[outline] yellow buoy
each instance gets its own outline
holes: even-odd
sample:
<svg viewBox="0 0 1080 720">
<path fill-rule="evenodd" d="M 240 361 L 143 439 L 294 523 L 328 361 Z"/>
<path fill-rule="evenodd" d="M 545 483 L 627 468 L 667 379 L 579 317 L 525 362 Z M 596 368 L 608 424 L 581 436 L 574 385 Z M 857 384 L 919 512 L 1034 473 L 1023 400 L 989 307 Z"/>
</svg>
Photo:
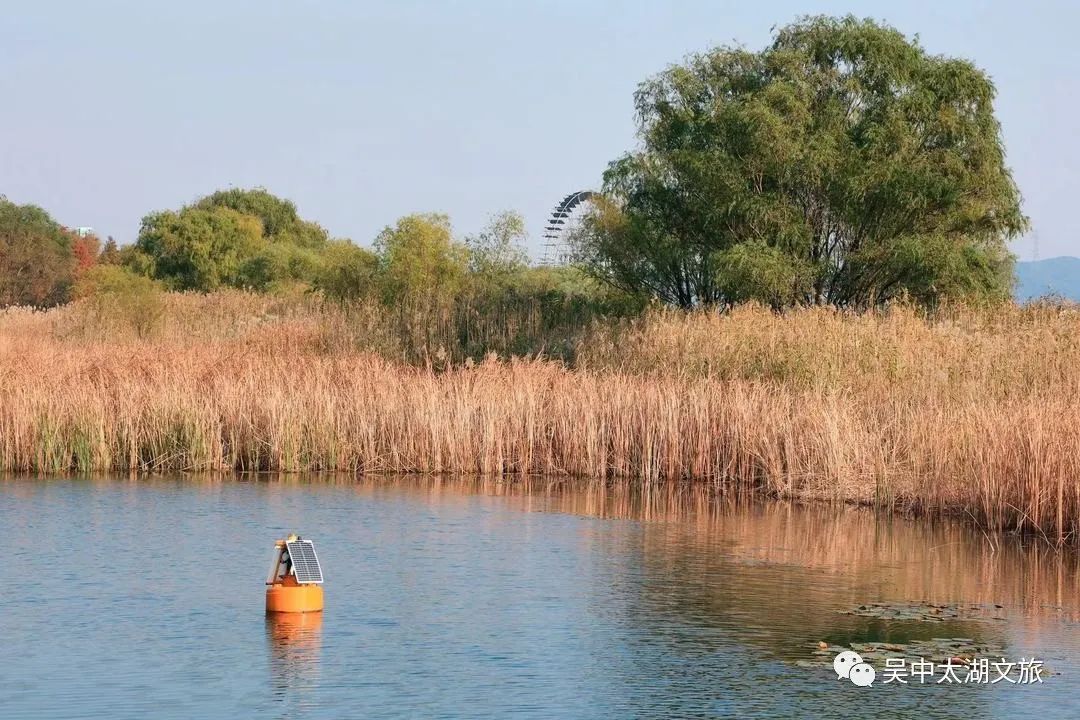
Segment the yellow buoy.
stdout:
<svg viewBox="0 0 1080 720">
<path fill-rule="evenodd" d="M 310 613 L 322 611 L 324 606 L 322 585 L 323 581 L 322 571 L 312 542 L 292 533 L 286 539 L 277 541 L 266 583 L 266 613 Z"/>
</svg>

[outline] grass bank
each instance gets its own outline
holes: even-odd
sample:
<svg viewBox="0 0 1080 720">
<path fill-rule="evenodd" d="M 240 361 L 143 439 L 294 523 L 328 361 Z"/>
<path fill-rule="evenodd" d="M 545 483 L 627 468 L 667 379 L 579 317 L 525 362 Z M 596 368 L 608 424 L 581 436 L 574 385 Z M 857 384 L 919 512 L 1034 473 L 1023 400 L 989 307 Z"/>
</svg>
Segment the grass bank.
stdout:
<svg viewBox="0 0 1080 720">
<path fill-rule="evenodd" d="M 540 358 L 456 362 L 437 346 L 419 363 L 403 362 L 394 328 L 375 308 L 334 308 L 231 293 L 166 297 L 151 324 L 86 302 L 41 313 L 15 309 L 0 313 L 0 470 L 47 473 L 98 470 L 251 470 L 574 475 L 593 478 L 686 479 L 783 496 L 869 502 L 904 510 L 965 514 L 988 528 L 1030 530 L 1056 540 L 1073 538 L 1080 522 L 1080 310 L 1054 307 L 943 311 L 931 321 L 908 309 L 858 316 L 811 308 L 782 315 L 747 307 L 723 316 L 654 313 L 632 322 L 584 325 L 572 337 L 574 364 Z"/>
</svg>

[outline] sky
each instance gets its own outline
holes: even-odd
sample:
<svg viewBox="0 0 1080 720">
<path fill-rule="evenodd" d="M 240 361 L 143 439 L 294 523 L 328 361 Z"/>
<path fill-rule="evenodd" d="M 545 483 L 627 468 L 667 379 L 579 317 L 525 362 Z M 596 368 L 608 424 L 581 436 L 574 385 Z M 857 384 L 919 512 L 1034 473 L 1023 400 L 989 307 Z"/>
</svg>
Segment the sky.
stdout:
<svg viewBox="0 0 1080 720">
<path fill-rule="evenodd" d="M 931 53 L 968 58 L 989 73 L 998 88 L 997 108 L 1010 163 L 1037 236 L 1016 241 L 1012 249 L 1023 259 L 1080 253 L 1080 126 L 1080 44 L 1075 42 L 1080 6 L 1065 2 L 784 2 L 553 0 L 547 2 L 298 0 L 0 0 L 0 192 L 14 202 L 39 204 L 66 226 L 89 226 L 124 243 L 135 240 L 141 218 L 150 211 L 179 207 L 218 188 L 260 186 L 295 201 L 303 217 L 322 223 L 332 234 L 367 246 L 382 228 L 410 212 L 445 212 L 461 236 L 479 230 L 493 213 L 509 208 L 524 213 L 533 254 L 538 255 L 546 216 L 562 195 L 599 187 L 606 164 L 636 145 L 632 95 L 638 83 L 692 53 L 731 43 L 758 50 L 768 44 L 774 29 L 807 14 L 849 14 L 882 20 L 919 39 Z"/>
</svg>

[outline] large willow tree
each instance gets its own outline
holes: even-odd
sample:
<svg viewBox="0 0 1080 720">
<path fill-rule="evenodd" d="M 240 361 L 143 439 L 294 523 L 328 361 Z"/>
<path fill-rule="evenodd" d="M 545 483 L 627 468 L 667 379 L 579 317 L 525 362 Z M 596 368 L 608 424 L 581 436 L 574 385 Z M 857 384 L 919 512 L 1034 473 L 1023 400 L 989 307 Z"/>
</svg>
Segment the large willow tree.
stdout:
<svg viewBox="0 0 1080 720">
<path fill-rule="evenodd" d="M 989 78 L 968 61 L 932 55 L 894 29 L 867 20 L 812 17 L 780 30 L 764 52 L 725 47 L 692 57 L 642 84 L 635 95 L 641 147 L 611 164 L 604 177 L 606 197 L 577 238 L 581 259 L 598 275 L 624 290 L 644 292 L 681 307 L 756 299 L 779 307 L 799 303 L 825 303 L 849 307 L 868 307 L 904 295 L 928 304 L 947 297 L 1006 297 L 1011 287 L 1012 258 L 1006 242 L 1026 228 L 1019 193 L 1006 164 L 999 124 L 993 113 L 994 88 Z"/>
</svg>

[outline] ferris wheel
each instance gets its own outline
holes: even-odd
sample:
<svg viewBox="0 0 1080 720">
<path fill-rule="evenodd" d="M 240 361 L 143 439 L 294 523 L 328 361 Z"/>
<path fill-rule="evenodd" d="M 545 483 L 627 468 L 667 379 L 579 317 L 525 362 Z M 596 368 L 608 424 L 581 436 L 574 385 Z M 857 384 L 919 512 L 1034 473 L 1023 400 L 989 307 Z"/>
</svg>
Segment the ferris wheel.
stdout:
<svg viewBox="0 0 1080 720">
<path fill-rule="evenodd" d="M 587 202 L 598 195 L 594 191 L 582 190 L 568 194 L 557 204 L 549 218 L 543 235 L 544 243 L 543 265 L 560 265 L 568 263 L 572 256 L 572 250 L 569 245 L 570 233 L 583 214 Z"/>
</svg>

